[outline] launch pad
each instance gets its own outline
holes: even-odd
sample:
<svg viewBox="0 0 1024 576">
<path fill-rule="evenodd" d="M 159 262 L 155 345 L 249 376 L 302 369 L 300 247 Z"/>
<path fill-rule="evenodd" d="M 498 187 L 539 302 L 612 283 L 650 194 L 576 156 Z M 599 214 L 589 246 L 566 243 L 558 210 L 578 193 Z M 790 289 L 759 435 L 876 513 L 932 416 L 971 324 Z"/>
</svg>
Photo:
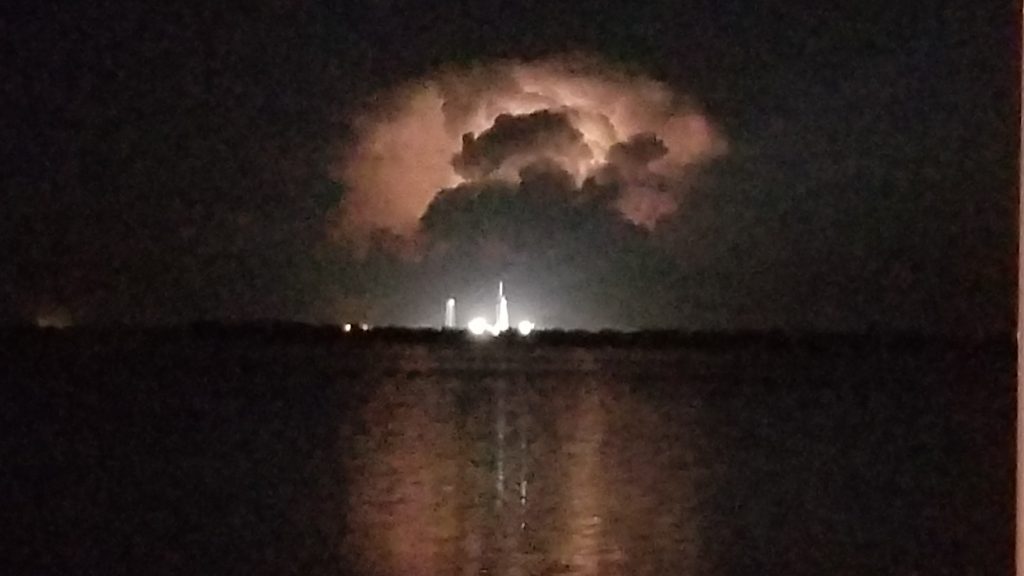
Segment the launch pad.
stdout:
<svg viewBox="0 0 1024 576">
<path fill-rule="evenodd" d="M 475 317 L 466 325 L 469 332 L 475 336 L 497 336 L 510 330 L 509 308 L 508 301 L 505 295 L 503 282 L 499 280 L 496 310 L 496 320 L 492 325 L 485 317 Z M 453 328 L 455 324 L 455 298 L 449 298 L 446 303 L 445 322 L 445 328 Z M 525 318 L 517 324 L 516 328 L 518 333 L 524 336 L 528 335 L 535 329 L 535 323 Z"/>
</svg>

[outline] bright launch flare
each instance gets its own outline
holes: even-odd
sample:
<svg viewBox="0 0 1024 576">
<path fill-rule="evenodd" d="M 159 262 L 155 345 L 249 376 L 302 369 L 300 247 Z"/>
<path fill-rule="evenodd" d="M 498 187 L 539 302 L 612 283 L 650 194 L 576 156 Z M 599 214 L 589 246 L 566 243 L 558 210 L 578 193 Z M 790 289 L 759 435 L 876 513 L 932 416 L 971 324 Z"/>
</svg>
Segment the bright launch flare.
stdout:
<svg viewBox="0 0 1024 576">
<path fill-rule="evenodd" d="M 519 333 L 523 336 L 527 336 L 533 331 L 535 327 L 534 323 L 528 320 L 523 320 L 517 325 L 517 329 Z"/>
<path fill-rule="evenodd" d="M 468 324 L 468 329 L 473 335 L 480 336 L 491 331 L 491 327 L 485 318 L 481 317 L 475 317 Z"/>
</svg>

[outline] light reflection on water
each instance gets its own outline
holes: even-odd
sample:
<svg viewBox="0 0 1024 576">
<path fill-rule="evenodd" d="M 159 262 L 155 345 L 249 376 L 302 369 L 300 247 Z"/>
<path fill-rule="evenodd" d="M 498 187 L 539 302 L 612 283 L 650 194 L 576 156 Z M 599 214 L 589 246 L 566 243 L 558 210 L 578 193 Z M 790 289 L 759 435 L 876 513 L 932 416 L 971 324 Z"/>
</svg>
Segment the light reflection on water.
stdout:
<svg viewBox="0 0 1024 576">
<path fill-rule="evenodd" d="M 369 574 L 656 574 L 692 572 L 700 544 L 694 519 L 695 481 L 702 472 L 692 465 L 699 424 L 683 402 L 664 406 L 634 390 L 628 382 L 601 374 L 585 352 L 573 357 L 574 373 L 512 371 L 487 373 L 438 371 L 428 354 L 414 352 L 403 359 L 403 372 L 375 381 L 358 417 L 360 421 L 344 453 L 349 480 L 345 556 L 355 560 L 359 572 Z"/>
<path fill-rule="evenodd" d="M 505 574 L 910 575 L 1013 574 L 1016 366 L 1013 344 L 839 342 L 702 347 L 564 345 L 512 341 L 432 343 L 372 341 L 346 346 L 204 340 L 104 344 L 52 333 L 30 354 L 9 356 L 6 403 L 10 430 L 3 437 L 6 514 L 15 519 L 14 573 L 236 574 L 370 575 Z"/>
</svg>

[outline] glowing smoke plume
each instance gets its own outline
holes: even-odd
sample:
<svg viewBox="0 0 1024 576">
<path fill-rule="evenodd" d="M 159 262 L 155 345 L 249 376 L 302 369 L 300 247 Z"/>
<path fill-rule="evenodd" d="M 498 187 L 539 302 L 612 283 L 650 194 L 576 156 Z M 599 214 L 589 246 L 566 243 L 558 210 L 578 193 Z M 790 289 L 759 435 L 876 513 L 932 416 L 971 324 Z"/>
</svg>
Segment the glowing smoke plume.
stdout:
<svg viewBox="0 0 1024 576">
<path fill-rule="evenodd" d="M 349 189 L 341 207 L 339 232 L 350 240 L 362 241 L 378 229 L 409 238 L 417 232 L 421 218 L 441 190 L 465 184 L 492 181 L 519 183 L 521 170 L 542 165 L 571 175 L 578 189 L 588 177 L 601 184 L 615 184 L 618 194 L 610 203 L 623 217 L 647 229 L 676 212 L 694 167 L 726 151 L 725 141 L 693 103 L 656 81 L 606 66 L 593 59 L 556 59 L 525 63 L 508 61 L 466 69 L 449 69 L 395 89 L 352 119 L 354 138 L 344 152 L 335 175 Z"/>
</svg>

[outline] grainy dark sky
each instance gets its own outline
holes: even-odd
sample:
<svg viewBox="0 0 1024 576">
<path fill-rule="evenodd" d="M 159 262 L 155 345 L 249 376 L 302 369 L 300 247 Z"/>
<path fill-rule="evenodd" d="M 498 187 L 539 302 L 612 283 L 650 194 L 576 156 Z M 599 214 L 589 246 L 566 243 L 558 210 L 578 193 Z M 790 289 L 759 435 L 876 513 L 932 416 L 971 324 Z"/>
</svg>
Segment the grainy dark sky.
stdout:
<svg viewBox="0 0 1024 576">
<path fill-rule="evenodd" d="M 319 321 L 365 318 L 378 324 L 439 322 L 446 294 L 458 296 L 466 312 L 489 305 L 491 285 L 501 276 L 509 282 L 514 303 L 546 325 L 712 328 L 918 329 L 945 332 L 1011 330 L 1014 315 L 1020 5 L 1009 1 L 821 2 L 634 1 L 630 2 L 391 1 L 202 3 L 163 8 L 122 0 L 5 6 L 0 32 L 5 52 L 2 132 L 4 201 L 0 216 L 0 317 L 19 322 L 58 312 L 81 322 L 170 322 L 209 319 L 292 318 Z M 454 201 L 435 206 L 422 226 L 451 245 L 442 258 L 375 249 L 360 255 L 330 232 L 340 204 L 351 191 L 330 172 L 352 131 L 351 112 L 396 86 L 444 67 L 472 67 L 503 59 L 526 61 L 582 53 L 653 78 L 694 100 L 728 143 L 728 152 L 704 164 L 677 212 L 651 232 L 536 197 L 558 182 L 504 191 L 499 203 Z M 463 248 L 483 225 L 523 241 L 490 260 Z"/>
</svg>

